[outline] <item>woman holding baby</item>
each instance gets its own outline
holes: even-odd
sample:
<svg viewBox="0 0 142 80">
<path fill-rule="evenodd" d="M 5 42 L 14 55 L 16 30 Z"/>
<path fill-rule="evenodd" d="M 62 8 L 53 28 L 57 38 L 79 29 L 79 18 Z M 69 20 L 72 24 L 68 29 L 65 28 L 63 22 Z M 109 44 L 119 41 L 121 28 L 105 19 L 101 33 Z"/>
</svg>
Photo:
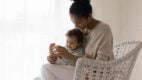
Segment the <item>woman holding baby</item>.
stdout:
<svg viewBox="0 0 142 80">
<path fill-rule="evenodd" d="M 67 65 L 62 65 L 56 64 L 57 58 L 59 56 L 66 59 L 67 60 L 74 62 L 75 62 L 79 59 L 77 58 L 88 58 L 96 60 L 109 61 L 114 59 L 113 50 L 113 38 L 111 30 L 109 25 L 92 17 L 92 7 L 90 3 L 90 0 L 72 0 L 74 1 L 70 7 L 70 9 L 69 11 L 71 20 L 74 24 L 76 28 L 80 29 L 84 34 L 85 35 L 84 46 L 85 49 L 84 56 L 78 56 L 71 54 L 70 53 L 65 47 L 58 45 L 54 46 L 54 51 L 53 49 L 54 54 L 50 54 L 48 57 L 48 60 L 50 64 L 47 64 L 43 65 L 42 70 L 42 80 L 73 80 L 74 68 L 74 66 L 70 67 L 66 66 Z"/>
</svg>

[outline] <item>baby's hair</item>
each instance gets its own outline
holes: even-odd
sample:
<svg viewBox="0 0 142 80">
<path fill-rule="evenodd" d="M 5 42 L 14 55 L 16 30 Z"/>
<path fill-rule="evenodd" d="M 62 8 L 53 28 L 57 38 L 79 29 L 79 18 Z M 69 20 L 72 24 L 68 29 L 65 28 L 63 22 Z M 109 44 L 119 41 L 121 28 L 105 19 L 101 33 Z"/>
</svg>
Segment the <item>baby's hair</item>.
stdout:
<svg viewBox="0 0 142 80">
<path fill-rule="evenodd" d="M 78 42 L 81 44 L 83 44 L 84 38 L 83 33 L 81 32 L 82 31 L 76 28 L 73 29 L 69 30 L 66 34 L 66 36 L 72 37 L 76 37 Z"/>
</svg>

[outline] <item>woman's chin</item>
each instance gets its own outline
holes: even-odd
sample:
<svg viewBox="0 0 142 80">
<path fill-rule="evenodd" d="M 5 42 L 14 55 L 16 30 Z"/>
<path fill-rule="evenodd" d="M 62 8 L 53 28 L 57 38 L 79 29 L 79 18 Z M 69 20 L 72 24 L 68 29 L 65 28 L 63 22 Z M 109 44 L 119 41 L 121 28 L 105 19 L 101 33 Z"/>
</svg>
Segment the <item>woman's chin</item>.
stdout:
<svg viewBox="0 0 142 80">
<path fill-rule="evenodd" d="M 80 27 L 79 28 L 80 30 L 84 30 L 86 28 Z"/>
</svg>

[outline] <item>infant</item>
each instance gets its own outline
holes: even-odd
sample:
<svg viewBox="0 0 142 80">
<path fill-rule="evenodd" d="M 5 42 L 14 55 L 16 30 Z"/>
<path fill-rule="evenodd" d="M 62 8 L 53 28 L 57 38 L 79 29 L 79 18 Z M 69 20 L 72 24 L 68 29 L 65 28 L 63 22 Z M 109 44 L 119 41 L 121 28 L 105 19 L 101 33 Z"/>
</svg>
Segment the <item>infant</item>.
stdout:
<svg viewBox="0 0 142 80">
<path fill-rule="evenodd" d="M 78 29 L 75 28 L 70 30 L 66 33 L 66 46 L 65 47 L 69 52 L 70 53 L 77 56 L 81 57 L 84 56 L 85 53 L 83 45 L 84 37 L 82 32 Z M 62 57 L 58 56 L 57 59 L 57 60 L 56 64 L 67 65 L 75 66 L 75 62 L 68 60 Z M 49 53 L 50 51 L 50 55 L 51 54 L 53 50 L 56 45 L 57 44 L 53 43 L 50 45 Z"/>
</svg>

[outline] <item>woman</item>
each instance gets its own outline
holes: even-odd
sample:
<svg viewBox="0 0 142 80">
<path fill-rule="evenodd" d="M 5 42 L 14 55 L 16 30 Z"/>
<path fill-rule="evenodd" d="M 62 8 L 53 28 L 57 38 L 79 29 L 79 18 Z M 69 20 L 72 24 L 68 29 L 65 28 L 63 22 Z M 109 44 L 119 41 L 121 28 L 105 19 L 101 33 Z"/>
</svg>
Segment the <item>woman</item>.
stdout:
<svg viewBox="0 0 142 80">
<path fill-rule="evenodd" d="M 90 0 L 74 0 L 74 1 L 70 8 L 70 15 L 72 22 L 76 25 L 74 26 L 78 28 L 81 30 L 85 33 L 86 40 L 85 41 L 85 56 L 83 57 L 90 58 L 95 60 L 99 60 L 108 61 L 114 59 L 112 48 L 113 48 L 113 39 L 111 30 L 108 24 L 105 23 L 101 21 L 97 20 L 92 17 L 92 7 L 90 3 Z M 42 79 L 45 80 L 73 80 L 74 67 L 68 67 L 63 65 L 53 64 L 51 63 L 55 63 L 57 59 L 56 55 L 59 56 L 63 57 L 69 60 L 76 62 L 79 57 L 73 55 L 68 52 L 64 47 L 60 46 L 56 46 L 55 52 L 54 50 L 55 55 L 53 54 L 48 56 L 48 58 L 50 58 L 49 62 L 52 64 L 45 64 L 42 68 Z"/>
</svg>

